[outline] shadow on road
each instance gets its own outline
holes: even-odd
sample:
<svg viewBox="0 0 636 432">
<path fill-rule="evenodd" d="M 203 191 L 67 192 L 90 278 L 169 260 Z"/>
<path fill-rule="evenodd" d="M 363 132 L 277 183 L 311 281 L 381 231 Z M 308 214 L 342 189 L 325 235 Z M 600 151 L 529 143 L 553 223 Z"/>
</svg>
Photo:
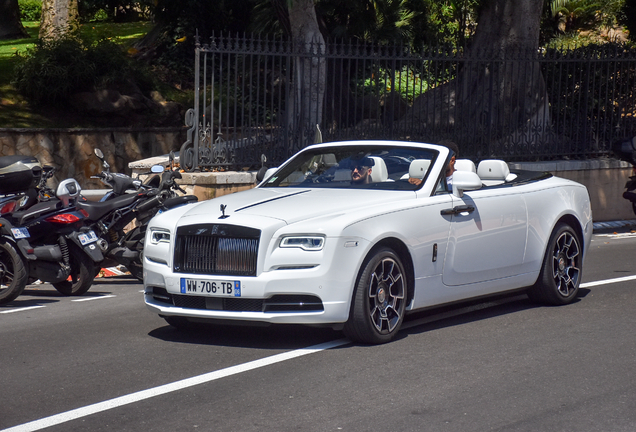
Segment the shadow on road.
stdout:
<svg viewBox="0 0 636 432">
<path fill-rule="evenodd" d="M 290 350 L 302 348 L 342 338 L 342 332 L 327 328 L 322 328 L 299 325 L 288 325 L 240 324 L 229 325 L 225 323 L 220 324 L 198 323 L 184 329 L 177 329 L 169 325 L 163 326 L 149 332 L 149 336 L 168 342 L 177 343 L 213 345 L 232 347 L 241 347 L 253 349 L 279 349 Z M 534 303 L 524 294 L 516 293 L 438 307 L 410 314 L 406 318 L 396 340 L 404 338 L 411 334 L 417 334 L 452 326 L 461 325 L 534 308 L 549 307 Z M 578 302 L 591 291 L 587 289 L 579 289 L 579 293 L 573 304 Z"/>
<path fill-rule="evenodd" d="M 168 325 L 152 330 L 148 335 L 167 342 L 178 343 L 214 345 L 230 347 L 241 347 L 253 349 L 272 349 L 293 350 L 341 338 L 343 333 L 327 328 L 320 328 L 298 325 L 282 325 L 256 326 L 197 323 L 194 327 L 180 330 Z"/>
<path fill-rule="evenodd" d="M 439 329 L 480 321 L 535 308 L 552 307 L 568 307 L 568 305 L 562 306 L 548 306 L 531 301 L 525 294 L 509 294 L 486 299 L 472 301 L 465 303 L 445 306 L 415 313 L 408 316 L 397 339 L 406 337 L 410 334 L 417 334 Z M 570 304 L 575 304 L 579 302 L 590 293 L 590 289 L 579 288 L 576 298 Z"/>
</svg>

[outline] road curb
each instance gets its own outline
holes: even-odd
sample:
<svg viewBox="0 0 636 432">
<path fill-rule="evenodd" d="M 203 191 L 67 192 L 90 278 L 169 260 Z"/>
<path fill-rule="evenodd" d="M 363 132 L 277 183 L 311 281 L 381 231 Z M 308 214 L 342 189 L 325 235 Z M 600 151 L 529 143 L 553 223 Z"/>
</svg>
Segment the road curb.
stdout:
<svg viewBox="0 0 636 432">
<path fill-rule="evenodd" d="M 610 232 L 618 230 L 636 229 L 636 219 L 631 220 L 610 221 L 596 222 L 593 223 L 593 233 L 606 232 Z"/>
</svg>

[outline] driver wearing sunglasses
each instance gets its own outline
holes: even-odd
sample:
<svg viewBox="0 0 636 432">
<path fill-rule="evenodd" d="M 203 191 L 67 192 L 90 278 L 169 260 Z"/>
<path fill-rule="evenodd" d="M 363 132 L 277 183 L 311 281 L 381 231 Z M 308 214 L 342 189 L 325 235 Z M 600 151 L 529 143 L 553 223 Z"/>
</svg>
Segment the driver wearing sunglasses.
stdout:
<svg viewBox="0 0 636 432">
<path fill-rule="evenodd" d="M 351 179 L 353 184 L 367 184 L 371 182 L 371 178 L 372 166 L 374 165 L 374 161 L 371 158 L 365 157 L 353 162 L 351 166 L 352 169 L 351 174 Z"/>
</svg>

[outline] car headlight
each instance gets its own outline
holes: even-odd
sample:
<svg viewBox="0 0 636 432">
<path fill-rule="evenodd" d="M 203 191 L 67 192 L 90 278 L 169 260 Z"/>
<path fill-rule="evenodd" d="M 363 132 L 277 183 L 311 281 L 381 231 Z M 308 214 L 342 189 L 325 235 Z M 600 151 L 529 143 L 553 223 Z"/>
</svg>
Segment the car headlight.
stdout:
<svg viewBox="0 0 636 432">
<path fill-rule="evenodd" d="M 150 240 L 152 244 L 165 243 L 170 243 L 171 236 L 169 231 L 168 230 L 156 229 L 151 229 L 151 231 Z"/>
<path fill-rule="evenodd" d="M 300 248 L 306 251 L 317 251 L 322 250 L 325 240 L 325 236 L 286 236 L 281 239 L 280 244 L 280 248 Z"/>
</svg>

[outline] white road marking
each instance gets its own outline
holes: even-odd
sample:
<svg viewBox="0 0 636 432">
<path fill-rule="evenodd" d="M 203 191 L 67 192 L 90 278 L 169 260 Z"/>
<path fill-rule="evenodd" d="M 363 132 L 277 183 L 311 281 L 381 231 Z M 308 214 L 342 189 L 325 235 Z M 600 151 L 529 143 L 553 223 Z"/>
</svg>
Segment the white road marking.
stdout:
<svg viewBox="0 0 636 432">
<path fill-rule="evenodd" d="M 0 432 L 29 432 L 36 431 L 101 412 L 157 396 L 213 381 L 233 375 L 314 353 L 333 348 L 350 343 L 346 338 L 333 341 L 279 354 L 212 372 L 141 391 L 76 409 L 6 429 Z"/>
<path fill-rule="evenodd" d="M 623 282 L 627 281 L 636 280 L 636 275 L 631 275 L 633 276 L 628 276 L 617 278 L 598 281 L 583 283 L 580 284 L 580 287 L 583 288 L 609 284 Z"/>
<path fill-rule="evenodd" d="M 72 410 L 2 430 L 0 432 L 33 432 L 94 414 L 137 402 L 157 396 L 202 384 L 288 360 L 344 345 L 351 342 L 347 339 L 339 339 L 333 341 L 279 354 L 212 372 L 174 382 Z M 408 322 L 403 325 L 402 329 L 410 328 L 430 322 L 518 300 L 522 295 L 499 300 L 470 306 Z M 579 284 L 583 288 L 627 281 L 636 280 L 636 275 Z M 0 313 L 6 313 L 37 308 L 45 306 L 35 306 L 26 308 L 14 309 Z M 113 295 L 74 300 L 81 301 L 99 298 L 114 297 Z"/>
<path fill-rule="evenodd" d="M 38 306 L 34 306 L 19 308 L 11 309 L 3 311 L 0 312 L 0 314 L 5 314 L 24 311 L 40 308 L 43 308 L 47 306 L 40 305 L 36 305 Z"/>
<path fill-rule="evenodd" d="M 81 302 L 107 298 L 116 297 L 116 295 L 110 294 L 112 295 L 107 295 L 91 297 L 85 297 L 77 299 L 76 299 L 70 301 L 77 302 Z"/>
</svg>

